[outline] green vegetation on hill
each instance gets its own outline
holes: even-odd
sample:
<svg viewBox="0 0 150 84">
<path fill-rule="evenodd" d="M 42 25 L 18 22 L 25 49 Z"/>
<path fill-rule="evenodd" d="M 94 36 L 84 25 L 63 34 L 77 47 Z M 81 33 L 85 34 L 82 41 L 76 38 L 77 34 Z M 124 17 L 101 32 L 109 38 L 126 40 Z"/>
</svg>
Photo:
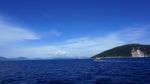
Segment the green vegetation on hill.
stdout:
<svg viewBox="0 0 150 84">
<path fill-rule="evenodd" d="M 131 54 L 131 50 L 135 47 L 139 47 L 143 49 L 146 48 L 146 49 L 150 49 L 150 45 L 146 45 L 136 44 L 128 44 L 126 45 L 120 46 L 113 48 L 109 50 L 107 50 L 103 52 L 92 57 L 92 58 L 96 58 L 107 57 L 131 57 L 132 55 Z"/>
</svg>

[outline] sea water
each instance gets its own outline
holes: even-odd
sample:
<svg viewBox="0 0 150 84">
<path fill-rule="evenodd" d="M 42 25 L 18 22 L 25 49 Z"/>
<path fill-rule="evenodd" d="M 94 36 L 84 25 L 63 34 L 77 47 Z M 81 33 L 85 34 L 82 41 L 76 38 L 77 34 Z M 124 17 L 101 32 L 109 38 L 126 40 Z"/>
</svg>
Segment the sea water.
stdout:
<svg viewBox="0 0 150 84">
<path fill-rule="evenodd" d="M 150 59 L 148 58 L 121 58 L 119 59 L 107 59 L 96 61 L 91 60 L 93 59 L 75 60 L 77 59 L 57 60 L 39 60 L 9 61 L 0 61 L 0 84 L 150 84 Z"/>
</svg>

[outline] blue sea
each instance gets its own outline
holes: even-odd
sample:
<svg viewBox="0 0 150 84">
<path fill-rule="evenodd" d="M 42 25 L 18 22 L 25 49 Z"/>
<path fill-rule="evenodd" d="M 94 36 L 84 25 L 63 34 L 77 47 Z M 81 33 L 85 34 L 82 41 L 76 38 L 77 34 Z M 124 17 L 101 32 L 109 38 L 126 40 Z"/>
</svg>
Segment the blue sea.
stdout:
<svg viewBox="0 0 150 84">
<path fill-rule="evenodd" d="M 98 61 L 94 61 L 91 59 L 83 59 L 77 60 L 79 59 L 50 60 L 34 60 L 14 61 L 0 61 L 0 84 L 150 84 L 150 58 L 114 58 L 112 59 L 106 59 Z"/>
</svg>

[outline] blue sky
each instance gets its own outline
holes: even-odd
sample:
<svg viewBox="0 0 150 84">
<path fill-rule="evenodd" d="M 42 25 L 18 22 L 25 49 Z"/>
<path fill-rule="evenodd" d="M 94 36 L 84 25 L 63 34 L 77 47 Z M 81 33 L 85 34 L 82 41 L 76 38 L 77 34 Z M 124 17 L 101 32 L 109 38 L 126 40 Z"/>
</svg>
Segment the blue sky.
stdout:
<svg viewBox="0 0 150 84">
<path fill-rule="evenodd" d="M 116 46 L 131 43 L 136 43 L 149 44 L 150 40 L 149 38 L 150 24 L 150 4 L 150 0 L 0 0 L 0 56 L 9 57 L 13 58 L 14 57 L 18 57 L 23 56 L 21 57 L 36 58 L 86 58 Z"/>
</svg>

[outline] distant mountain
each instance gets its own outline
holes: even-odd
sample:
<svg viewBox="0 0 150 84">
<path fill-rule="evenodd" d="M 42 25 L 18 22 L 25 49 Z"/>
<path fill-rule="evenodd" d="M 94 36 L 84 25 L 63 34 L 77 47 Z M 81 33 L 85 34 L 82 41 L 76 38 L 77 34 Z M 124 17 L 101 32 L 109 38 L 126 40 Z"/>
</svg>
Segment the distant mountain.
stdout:
<svg viewBox="0 0 150 84">
<path fill-rule="evenodd" d="M 2 57 L 1 55 L 0 60 L 8 60 L 8 58 Z"/>
<path fill-rule="evenodd" d="M 28 58 L 24 57 L 11 58 L 2 57 L 1 55 L 0 60 L 0 61 L 4 61 L 13 60 L 30 60 Z"/>
<path fill-rule="evenodd" d="M 144 58 L 144 56 L 149 56 L 150 54 L 150 45 L 135 44 L 126 44 L 128 45 L 124 45 L 113 48 L 105 51 L 92 57 L 93 58 L 97 58 L 112 57 L 132 57 L 133 55 L 133 53 L 138 56 L 139 53 L 139 57 L 141 54 Z"/>
<path fill-rule="evenodd" d="M 15 58 L 12 59 L 16 60 L 30 60 L 28 58 L 24 57 L 19 57 Z"/>
</svg>

